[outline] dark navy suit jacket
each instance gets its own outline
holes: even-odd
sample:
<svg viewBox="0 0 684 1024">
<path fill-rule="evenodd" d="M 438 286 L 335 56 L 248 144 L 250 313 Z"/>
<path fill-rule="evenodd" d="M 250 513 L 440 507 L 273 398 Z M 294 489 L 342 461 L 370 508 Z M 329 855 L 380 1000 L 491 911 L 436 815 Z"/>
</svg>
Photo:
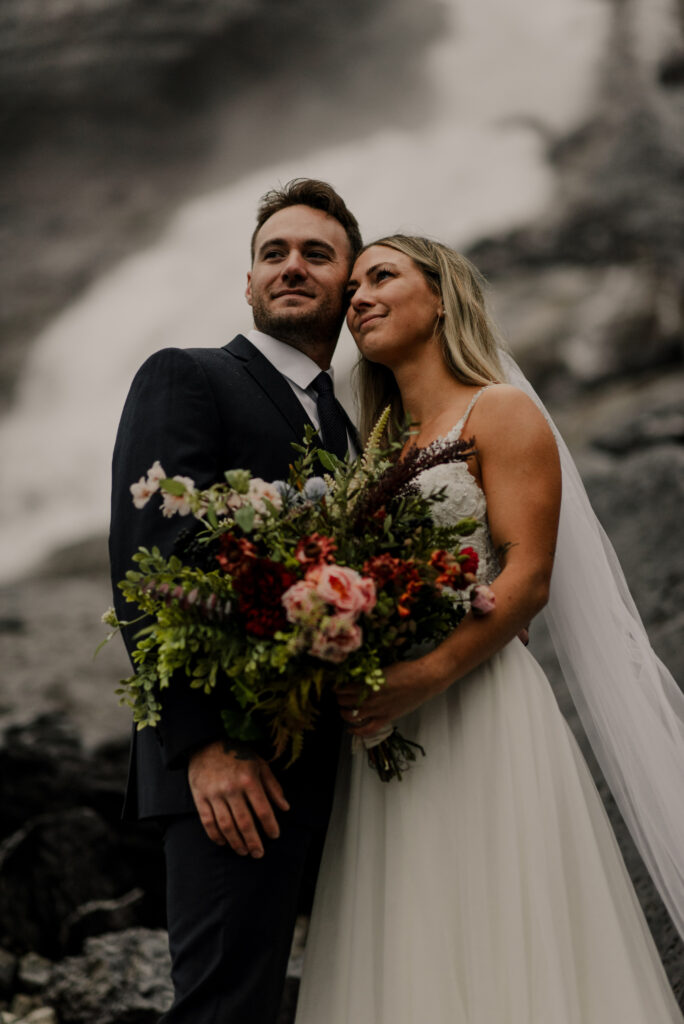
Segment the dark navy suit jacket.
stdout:
<svg viewBox="0 0 684 1024">
<path fill-rule="evenodd" d="M 116 610 L 121 619 L 132 618 L 132 606 L 125 603 L 115 583 L 124 576 L 139 545 L 156 545 L 168 555 L 189 521 L 183 517 L 163 518 L 154 499 L 142 510 L 134 509 L 129 488 L 158 459 L 169 476 L 179 474 L 191 477 L 200 489 L 224 479 L 225 470 L 241 467 L 266 480 L 283 479 L 294 456 L 291 442 L 301 442 L 309 418 L 284 377 L 247 339 L 240 335 L 221 349 L 165 349 L 148 358 L 136 375 L 124 408 L 114 451 L 110 541 L 110 558 Z M 183 678 L 165 691 L 160 726 L 134 731 L 124 816 L 140 818 L 187 813 L 195 810 L 187 779 L 187 757 L 192 751 L 222 736 L 219 702 L 191 689 Z M 290 769 L 274 766 L 291 806 L 290 818 L 315 823 L 326 813 L 338 752 L 340 723 L 330 700 L 315 731 L 307 735 L 303 755 Z M 133 638 L 125 635 L 130 651 Z"/>
</svg>

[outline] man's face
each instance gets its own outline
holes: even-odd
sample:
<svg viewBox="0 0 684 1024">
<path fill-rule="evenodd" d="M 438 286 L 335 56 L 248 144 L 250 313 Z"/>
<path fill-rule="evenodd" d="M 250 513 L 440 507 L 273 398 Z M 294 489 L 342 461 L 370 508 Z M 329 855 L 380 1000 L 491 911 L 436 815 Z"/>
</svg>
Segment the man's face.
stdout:
<svg viewBox="0 0 684 1024">
<path fill-rule="evenodd" d="M 336 344 L 346 309 L 346 285 L 350 270 L 351 250 L 345 230 L 337 220 L 323 211 L 297 204 L 272 215 L 261 227 L 255 238 L 255 255 L 246 290 L 247 301 L 252 305 L 255 328 L 304 351 L 310 344 Z"/>
</svg>

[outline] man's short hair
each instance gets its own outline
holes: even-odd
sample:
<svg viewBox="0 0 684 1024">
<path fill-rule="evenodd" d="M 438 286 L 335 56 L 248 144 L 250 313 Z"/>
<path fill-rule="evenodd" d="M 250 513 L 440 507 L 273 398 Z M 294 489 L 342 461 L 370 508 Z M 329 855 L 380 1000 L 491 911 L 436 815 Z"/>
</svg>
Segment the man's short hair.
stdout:
<svg viewBox="0 0 684 1024">
<path fill-rule="evenodd" d="M 362 248 L 362 240 L 357 220 L 337 193 L 328 183 L 319 180 L 306 178 L 297 178 L 290 181 L 280 188 L 271 190 L 261 198 L 257 211 L 257 222 L 251 240 L 251 257 L 253 263 L 255 254 L 255 239 L 259 230 L 270 217 L 281 210 L 291 206 L 304 205 L 323 211 L 338 221 L 346 232 L 350 244 L 352 264 Z"/>
</svg>

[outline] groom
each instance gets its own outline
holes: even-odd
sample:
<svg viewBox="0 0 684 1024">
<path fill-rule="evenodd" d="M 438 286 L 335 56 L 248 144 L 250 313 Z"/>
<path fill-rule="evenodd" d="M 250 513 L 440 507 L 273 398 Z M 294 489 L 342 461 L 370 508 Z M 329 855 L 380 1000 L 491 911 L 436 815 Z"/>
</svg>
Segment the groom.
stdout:
<svg viewBox="0 0 684 1024">
<path fill-rule="evenodd" d="M 163 1024 L 272 1024 L 277 1014 L 305 867 L 320 847 L 329 815 L 341 724 L 334 707 L 324 708 L 317 731 L 309 735 L 301 758 L 290 768 L 267 761 L 268 753 L 226 741 L 220 721 L 220 703 L 180 682 L 166 691 L 159 728 L 134 732 L 124 816 L 157 819 L 163 826 L 167 876 L 168 924 L 175 998 Z M 168 475 L 188 475 L 201 489 L 223 479 L 224 470 L 241 467 L 266 480 L 286 477 L 293 455 L 292 442 L 301 442 L 306 424 L 313 423 L 327 448 L 341 454 L 354 444 L 355 430 L 334 397 L 328 370 L 346 310 L 345 288 L 361 239 L 356 220 L 329 184 L 299 178 L 263 197 L 259 207 L 246 294 L 256 328 L 219 349 L 165 349 L 148 359 L 135 378 L 124 409 L 114 451 L 110 551 L 116 610 L 121 618 L 132 617 L 115 584 L 131 566 L 130 558 L 139 545 L 156 545 L 168 555 L 187 521 L 163 518 L 154 502 L 139 511 L 132 506 L 130 488 L 158 459 Z M 130 651 L 135 644 L 130 634 L 125 639 Z"/>
</svg>

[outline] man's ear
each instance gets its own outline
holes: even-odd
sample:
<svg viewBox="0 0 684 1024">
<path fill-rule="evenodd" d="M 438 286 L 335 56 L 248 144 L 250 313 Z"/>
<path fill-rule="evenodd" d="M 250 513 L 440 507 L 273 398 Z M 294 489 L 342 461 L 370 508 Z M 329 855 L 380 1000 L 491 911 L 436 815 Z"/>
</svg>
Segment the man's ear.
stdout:
<svg viewBox="0 0 684 1024">
<path fill-rule="evenodd" d="M 250 306 L 252 305 L 251 280 L 251 272 L 247 272 L 247 285 L 246 289 L 245 294 L 247 301 Z"/>
</svg>

